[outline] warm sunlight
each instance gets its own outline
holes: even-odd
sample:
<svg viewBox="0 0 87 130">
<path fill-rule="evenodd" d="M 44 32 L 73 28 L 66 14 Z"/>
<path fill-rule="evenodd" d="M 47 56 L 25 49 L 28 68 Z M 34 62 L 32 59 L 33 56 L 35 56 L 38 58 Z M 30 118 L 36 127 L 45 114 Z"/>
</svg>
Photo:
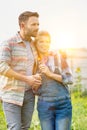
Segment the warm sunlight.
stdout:
<svg viewBox="0 0 87 130">
<path fill-rule="evenodd" d="M 56 36 L 54 40 L 52 37 L 51 48 L 52 49 L 65 48 L 70 48 L 75 47 L 76 41 L 75 36 L 72 34 L 68 32 L 69 33 L 65 32 L 63 32 L 58 35 L 60 36 Z"/>
</svg>

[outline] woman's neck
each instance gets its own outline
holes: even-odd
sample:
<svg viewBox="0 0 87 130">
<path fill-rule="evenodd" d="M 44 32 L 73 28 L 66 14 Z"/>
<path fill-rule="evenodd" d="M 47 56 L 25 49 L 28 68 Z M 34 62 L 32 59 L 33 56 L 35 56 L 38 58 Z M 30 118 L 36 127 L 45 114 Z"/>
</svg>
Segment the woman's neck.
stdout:
<svg viewBox="0 0 87 130">
<path fill-rule="evenodd" d="M 42 59 L 45 57 L 48 57 L 48 53 L 45 54 L 39 53 L 39 58 Z"/>
<path fill-rule="evenodd" d="M 41 63 L 47 64 L 48 60 L 48 54 L 39 54 L 38 61 Z"/>
</svg>

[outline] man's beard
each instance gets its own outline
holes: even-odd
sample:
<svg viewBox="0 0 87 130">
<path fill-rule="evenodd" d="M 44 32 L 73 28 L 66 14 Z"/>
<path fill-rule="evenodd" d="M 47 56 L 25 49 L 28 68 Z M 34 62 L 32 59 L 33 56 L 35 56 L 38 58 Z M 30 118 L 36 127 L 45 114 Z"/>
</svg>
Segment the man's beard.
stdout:
<svg viewBox="0 0 87 130">
<path fill-rule="evenodd" d="M 25 36 L 24 34 L 24 38 L 26 41 L 30 41 L 31 39 L 31 35 L 27 34 Z"/>
<path fill-rule="evenodd" d="M 25 32 L 24 34 L 25 40 L 29 40 L 28 41 L 33 37 L 34 38 L 37 36 L 38 30 L 35 31 L 30 33 L 30 31 Z"/>
</svg>

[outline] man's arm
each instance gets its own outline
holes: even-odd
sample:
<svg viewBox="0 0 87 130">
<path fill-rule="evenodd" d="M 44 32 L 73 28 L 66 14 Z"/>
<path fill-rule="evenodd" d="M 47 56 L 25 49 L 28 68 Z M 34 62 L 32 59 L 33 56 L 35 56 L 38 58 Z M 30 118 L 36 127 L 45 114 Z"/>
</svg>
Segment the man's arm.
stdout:
<svg viewBox="0 0 87 130">
<path fill-rule="evenodd" d="M 28 76 L 21 74 L 20 73 L 15 71 L 10 67 L 11 61 L 12 50 L 10 46 L 9 42 L 3 42 L 0 46 L 0 74 L 5 76 L 9 78 L 13 78 L 17 80 L 20 80 L 25 82 L 31 86 L 34 84 L 36 85 L 40 85 L 41 84 L 41 80 L 37 78 L 36 78 L 32 75 L 33 76 Z M 36 77 L 38 77 L 37 75 Z"/>
<path fill-rule="evenodd" d="M 13 78 L 17 80 L 19 80 L 25 82 L 30 86 L 34 86 L 33 85 L 37 86 L 41 85 L 41 81 L 40 78 L 38 78 L 37 74 L 36 76 L 32 75 L 33 76 L 27 76 L 15 71 L 12 69 L 11 68 L 8 64 L 9 63 L 4 62 L 6 61 L 1 61 L 0 64 L 0 74 L 5 76 L 9 78 Z"/>
<path fill-rule="evenodd" d="M 39 79 L 37 75 L 33 76 L 35 75 L 29 76 L 28 76 L 21 74 L 17 72 L 16 72 L 10 68 L 9 68 L 5 74 L 3 75 L 9 78 L 13 78 L 17 80 L 19 80 L 25 82 L 30 86 L 36 85 L 37 86 L 41 85 L 41 82 L 40 77 Z"/>
</svg>

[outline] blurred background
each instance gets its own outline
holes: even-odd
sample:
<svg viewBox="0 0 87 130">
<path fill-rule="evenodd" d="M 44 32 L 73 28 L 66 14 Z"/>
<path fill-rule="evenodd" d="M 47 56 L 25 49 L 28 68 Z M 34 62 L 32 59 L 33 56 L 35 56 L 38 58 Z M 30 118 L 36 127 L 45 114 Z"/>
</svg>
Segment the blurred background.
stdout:
<svg viewBox="0 0 87 130">
<path fill-rule="evenodd" d="M 18 17 L 20 13 L 27 10 L 32 11 L 36 11 L 39 13 L 40 17 L 39 16 L 40 24 L 40 30 L 46 30 L 50 32 L 51 36 L 51 50 L 57 50 L 61 49 L 67 53 L 69 63 L 71 67 L 73 73 L 74 79 L 74 83 L 71 87 L 70 85 L 69 88 L 71 95 L 73 107 L 73 113 L 72 130 L 86 130 L 87 128 L 87 0 L 41 0 L 37 1 L 33 0 L 13 0 L 15 1 L 9 0 L 0 0 L 0 43 L 12 36 L 19 30 L 18 21 Z M 40 130 L 40 126 L 37 114 L 36 107 L 35 105 L 35 110 L 30 130 Z M 6 124 L 3 111 L 1 105 L 0 106 L 0 130 L 6 130 Z"/>
</svg>

